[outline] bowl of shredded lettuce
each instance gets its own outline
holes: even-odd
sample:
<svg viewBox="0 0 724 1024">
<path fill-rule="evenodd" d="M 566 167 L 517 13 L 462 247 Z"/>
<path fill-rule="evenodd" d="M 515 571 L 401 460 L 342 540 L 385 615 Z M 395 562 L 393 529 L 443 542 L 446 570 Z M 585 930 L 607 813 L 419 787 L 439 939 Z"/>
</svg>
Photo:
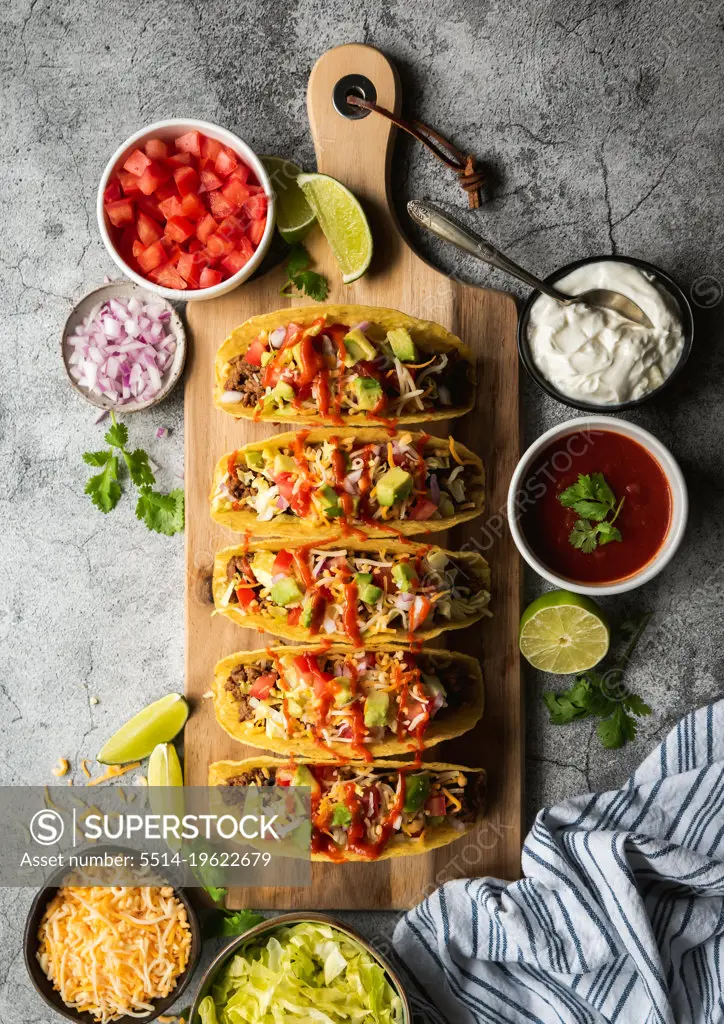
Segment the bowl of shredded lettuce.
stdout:
<svg viewBox="0 0 724 1024">
<path fill-rule="evenodd" d="M 328 1024 L 411 1024 L 410 1008 L 400 982 L 392 970 L 370 945 L 348 928 L 322 915 L 290 914 L 265 921 L 236 940 L 217 957 L 203 978 L 190 1015 L 190 1024 L 286 1024 L 293 1020 Z"/>
</svg>

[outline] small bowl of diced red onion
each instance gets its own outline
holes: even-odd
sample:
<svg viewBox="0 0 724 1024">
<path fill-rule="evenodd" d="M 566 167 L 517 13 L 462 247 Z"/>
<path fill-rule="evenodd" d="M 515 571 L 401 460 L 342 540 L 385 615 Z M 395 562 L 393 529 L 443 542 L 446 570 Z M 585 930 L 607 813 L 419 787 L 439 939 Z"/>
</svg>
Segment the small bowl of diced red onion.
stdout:
<svg viewBox="0 0 724 1024">
<path fill-rule="evenodd" d="M 117 281 L 105 285 L 89 293 L 76 305 L 65 324 L 61 341 L 62 357 L 69 381 L 78 394 L 98 408 L 126 413 L 149 408 L 168 396 L 182 374 L 186 352 L 186 336 L 181 318 L 171 304 L 148 289 L 129 281 Z"/>
<path fill-rule="evenodd" d="M 112 156 L 101 179 L 97 199 L 98 224 L 106 249 L 124 274 L 138 284 L 174 301 L 207 299 L 222 295 L 248 279 L 259 267 L 269 247 L 274 230 L 275 200 L 272 184 L 260 159 L 246 143 L 224 128 L 202 121 L 171 119 L 152 124 L 127 139 Z"/>
</svg>

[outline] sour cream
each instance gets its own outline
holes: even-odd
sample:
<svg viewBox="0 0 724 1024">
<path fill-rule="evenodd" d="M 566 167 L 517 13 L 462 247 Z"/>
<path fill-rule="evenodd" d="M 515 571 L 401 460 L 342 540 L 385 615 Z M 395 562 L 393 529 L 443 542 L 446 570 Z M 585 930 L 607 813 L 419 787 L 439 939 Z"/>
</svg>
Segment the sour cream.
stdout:
<svg viewBox="0 0 724 1024">
<path fill-rule="evenodd" d="M 684 333 L 675 300 L 653 277 L 628 264 L 610 261 L 582 265 L 555 283 L 563 294 L 577 295 L 593 288 L 606 288 L 623 294 L 639 305 L 653 324 L 652 328 L 637 327 L 613 313 L 594 309 L 581 304 L 563 305 L 542 294 L 532 305 L 528 322 L 527 339 L 533 361 L 541 374 L 559 391 L 567 397 L 602 406 L 618 404 L 638 399 L 661 386 L 677 365 L 684 346 Z"/>
</svg>

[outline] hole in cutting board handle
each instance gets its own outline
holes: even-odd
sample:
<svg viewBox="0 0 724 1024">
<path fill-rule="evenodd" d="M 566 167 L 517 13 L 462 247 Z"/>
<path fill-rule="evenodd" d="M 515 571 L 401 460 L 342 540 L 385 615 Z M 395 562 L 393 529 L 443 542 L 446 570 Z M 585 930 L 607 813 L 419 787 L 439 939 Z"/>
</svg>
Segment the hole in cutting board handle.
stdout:
<svg viewBox="0 0 724 1024">
<path fill-rule="evenodd" d="M 360 119 L 369 115 L 370 111 L 348 104 L 347 97 L 351 94 L 374 103 L 377 99 L 376 87 L 366 76 L 359 74 L 351 74 L 343 77 L 336 83 L 333 93 L 333 104 L 337 112 L 347 119 Z"/>
</svg>

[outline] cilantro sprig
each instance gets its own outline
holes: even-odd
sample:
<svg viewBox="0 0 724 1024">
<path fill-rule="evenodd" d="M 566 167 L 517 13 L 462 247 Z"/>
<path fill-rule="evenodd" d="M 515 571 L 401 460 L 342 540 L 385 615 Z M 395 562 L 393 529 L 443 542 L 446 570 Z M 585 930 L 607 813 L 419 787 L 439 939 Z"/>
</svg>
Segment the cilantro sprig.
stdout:
<svg viewBox="0 0 724 1024">
<path fill-rule="evenodd" d="M 122 496 L 120 473 L 124 465 L 131 482 L 139 491 L 136 507 L 136 517 L 143 521 L 149 530 L 170 536 L 182 531 L 184 527 L 184 491 L 176 488 L 167 494 L 154 490 L 155 476 L 151 468 L 147 452 L 140 448 L 128 451 L 129 438 L 127 426 L 116 421 L 115 415 L 111 410 L 111 425 L 104 436 L 108 449 L 83 453 L 83 459 L 86 464 L 101 471 L 88 479 L 84 490 L 96 507 L 106 515 L 114 509 Z"/>
<path fill-rule="evenodd" d="M 550 691 L 543 693 L 543 699 L 549 710 L 551 724 L 562 725 L 587 718 L 600 718 L 596 733 L 603 747 L 607 749 L 617 749 L 636 737 L 638 724 L 637 719 L 651 714 L 651 709 L 639 696 L 628 691 L 624 684 L 625 671 L 635 648 L 651 617 L 647 614 L 637 619 L 624 621 L 620 627 L 620 633 L 626 640 L 626 646 L 617 662 L 610 668 L 602 672 L 592 670 L 579 674 L 570 689 L 557 693 Z"/>
<path fill-rule="evenodd" d="M 324 276 L 310 269 L 311 257 L 307 249 L 302 245 L 298 243 L 293 245 L 290 249 L 285 266 L 287 280 L 280 290 L 280 294 L 290 296 L 295 294 L 306 295 L 318 302 L 323 302 L 328 296 L 328 282 Z"/>
<path fill-rule="evenodd" d="M 622 542 L 621 532 L 614 524 L 619 515 L 625 499 L 621 498 L 618 502 L 613 491 L 602 473 L 597 472 L 590 474 L 579 474 L 577 482 L 567 488 L 557 497 L 563 508 L 571 508 L 580 517 L 575 523 L 568 538 L 571 545 L 586 554 L 592 553 L 598 545 L 604 545 L 614 541 Z"/>
</svg>

